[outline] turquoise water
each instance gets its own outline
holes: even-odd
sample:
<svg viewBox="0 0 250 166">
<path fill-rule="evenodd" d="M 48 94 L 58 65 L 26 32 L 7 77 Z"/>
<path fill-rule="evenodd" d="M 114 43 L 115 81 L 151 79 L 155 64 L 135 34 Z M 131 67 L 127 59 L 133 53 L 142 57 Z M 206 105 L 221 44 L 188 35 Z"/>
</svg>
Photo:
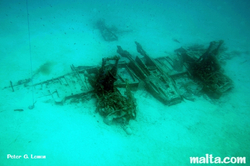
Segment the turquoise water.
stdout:
<svg viewBox="0 0 250 166">
<path fill-rule="evenodd" d="M 207 154 L 211 154 L 215 157 L 246 157 L 247 162 L 250 156 L 249 129 L 250 109 L 249 98 L 250 88 L 249 84 L 250 64 L 249 54 L 250 32 L 250 4 L 246 1 L 223 0 L 201 1 L 188 0 L 166 1 L 138 0 L 134 1 L 110 0 L 99 1 L 95 0 L 53 1 L 43 0 L 33 1 L 18 0 L 12 1 L 0 0 L 0 88 L 0 165 L 6 166 L 29 165 L 129 165 L 148 166 L 163 165 L 190 165 L 190 157 L 203 157 Z M 171 106 L 165 106 L 145 91 L 140 89 L 134 92 L 137 104 L 137 118 L 129 123 L 133 134 L 127 135 L 121 127 L 117 125 L 108 126 L 103 122 L 103 118 L 95 112 L 96 107 L 95 100 L 91 96 L 80 103 L 67 103 L 63 105 L 56 105 L 48 98 L 42 98 L 35 88 L 18 88 L 13 93 L 11 89 L 1 89 L 10 85 L 10 81 L 14 82 L 34 76 L 34 83 L 57 77 L 70 72 L 70 64 L 87 66 L 101 65 L 101 58 L 116 55 L 117 44 L 135 56 L 138 55 L 133 41 L 138 41 L 152 58 L 172 55 L 175 49 L 195 44 L 201 44 L 207 46 L 211 41 L 224 40 L 228 53 L 235 55 L 223 64 L 224 74 L 228 75 L 234 82 L 234 88 L 217 100 L 212 100 L 205 96 L 198 97 L 194 102 L 186 100 L 179 104 Z M 105 41 L 95 23 L 101 19 L 105 20 L 107 25 L 115 29 L 119 40 L 109 42 Z M 31 155 L 44 155 L 47 159 L 32 159 Z M 8 154 L 22 157 L 19 159 L 11 159 Z M 36 101 L 34 109 L 27 109 Z M 26 153 L 30 159 L 23 159 Z M 23 111 L 13 111 L 19 108 Z"/>
</svg>

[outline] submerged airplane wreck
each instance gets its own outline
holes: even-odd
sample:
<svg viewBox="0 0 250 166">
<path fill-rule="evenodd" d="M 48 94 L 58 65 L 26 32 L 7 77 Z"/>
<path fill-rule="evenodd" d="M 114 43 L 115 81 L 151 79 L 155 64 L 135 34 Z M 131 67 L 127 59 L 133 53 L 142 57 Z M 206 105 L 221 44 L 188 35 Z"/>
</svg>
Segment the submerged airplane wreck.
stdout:
<svg viewBox="0 0 250 166">
<path fill-rule="evenodd" d="M 137 50 L 140 55 L 134 58 L 128 51 L 124 50 L 121 46 L 117 46 L 117 52 L 122 58 L 118 56 L 107 58 L 103 58 L 101 67 L 95 66 L 77 66 L 71 65 L 71 72 L 56 78 L 32 84 L 31 79 L 27 79 L 21 80 L 14 84 L 10 81 L 10 85 L 3 89 L 10 89 L 14 92 L 16 89 L 25 88 L 32 88 L 39 94 L 40 98 L 50 96 L 56 104 L 63 104 L 66 100 L 83 98 L 88 94 L 93 93 L 97 100 L 97 110 L 104 118 L 104 123 L 109 124 L 116 122 L 120 123 L 126 132 L 130 135 L 129 120 L 136 118 L 136 100 L 131 91 L 132 89 L 136 90 L 139 84 L 143 84 L 147 92 L 166 105 L 172 105 L 177 104 L 184 100 L 195 100 L 195 96 L 199 96 L 204 93 L 211 98 L 218 99 L 226 92 L 233 88 L 233 81 L 223 73 L 218 59 L 223 41 L 212 41 L 207 49 L 199 46 L 193 46 L 185 49 L 181 47 L 175 51 L 176 55 L 174 59 L 167 56 L 154 59 L 150 57 L 138 42 L 135 42 Z"/>
</svg>

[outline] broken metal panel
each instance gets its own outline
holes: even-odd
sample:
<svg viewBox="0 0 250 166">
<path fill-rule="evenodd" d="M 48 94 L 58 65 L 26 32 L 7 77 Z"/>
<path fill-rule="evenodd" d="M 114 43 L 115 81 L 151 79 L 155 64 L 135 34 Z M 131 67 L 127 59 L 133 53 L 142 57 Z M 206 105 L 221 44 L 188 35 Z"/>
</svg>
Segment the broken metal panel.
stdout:
<svg viewBox="0 0 250 166">
<path fill-rule="evenodd" d="M 140 80 L 136 74 L 128 67 L 128 63 L 124 62 L 125 61 L 120 61 L 118 65 L 117 76 L 117 80 L 114 84 L 115 86 L 120 87 L 126 87 L 126 81 L 128 81 L 131 87 L 137 87 L 139 83 Z M 79 66 L 77 67 L 76 67 L 79 73 L 82 73 L 86 72 L 88 76 L 84 78 L 90 79 L 90 78 L 92 74 L 93 79 L 96 79 L 96 75 L 98 75 L 100 67 L 96 66 L 93 67 Z M 104 66 L 111 69 L 112 64 L 108 63 Z M 88 81 L 90 81 L 89 79 Z"/>
<path fill-rule="evenodd" d="M 117 48 L 117 53 L 119 53 L 122 57 L 127 58 L 130 62 L 128 63 L 128 67 L 130 67 L 133 72 L 141 79 L 143 80 L 144 79 L 147 77 L 146 73 L 144 72 L 143 71 L 138 65 L 136 61 L 133 59 L 131 54 L 127 51 L 122 49 L 121 46 L 117 46 L 118 50 Z"/>
<path fill-rule="evenodd" d="M 92 91 L 93 91 L 93 89 L 89 84 L 83 73 L 79 73 L 77 74 L 74 72 L 72 72 L 59 77 L 53 78 L 45 81 L 39 82 L 32 84 L 32 82 L 30 81 L 26 81 L 27 79 L 19 81 L 15 84 L 15 87 L 22 88 L 34 88 L 37 99 L 41 99 L 49 97 L 54 100 L 55 103 L 59 104 L 63 103 L 66 99 L 79 95 L 88 93 Z M 83 81 L 79 81 L 79 77 L 80 77 L 84 80 Z M 11 88 L 9 87 L 5 87 L 4 89 Z"/>
<path fill-rule="evenodd" d="M 146 84 L 146 88 L 148 91 L 150 93 L 157 99 L 167 105 L 173 105 L 181 102 L 182 100 L 180 96 L 175 89 L 175 87 L 170 84 L 166 83 L 163 82 L 161 78 L 155 77 L 154 75 L 150 75 L 152 76 L 147 77 L 145 81 Z"/>
<path fill-rule="evenodd" d="M 177 66 L 175 62 L 176 61 L 178 60 L 173 60 L 172 58 L 168 57 L 158 57 L 160 58 L 156 58 L 155 61 L 157 64 L 163 71 L 165 73 L 171 77 L 174 77 L 180 75 L 184 75 L 188 72 L 187 71 L 184 65 L 184 63 L 181 67 L 180 65 L 182 64 L 178 64 L 178 67 L 175 66 Z M 177 69 L 175 68 L 179 68 Z"/>
<path fill-rule="evenodd" d="M 119 46 L 117 52 L 121 54 L 121 56 L 126 57 L 128 58 L 133 65 L 134 66 L 130 66 L 131 70 L 133 70 L 135 73 L 139 71 L 137 69 L 139 66 L 140 70 L 140 74 L 142 81 L 146 82 L 146 87 L 147 91 L 153 95 L 156 98 L 162 102 L 167 105 L 171 105 L 179 103 L 182 99 L 175 88 L 173 80 L 160 68 L 154 60 L 149 57 L 138 42 L 136 42 L 138 52 L 143 55 L 143 58 L 136 57 L 136 58 L 137 59 L 133 60 L 131 55 L 126 51 L 122 50 L 123 49 Z"/>
<path fill-rule="evenodd" d="M 137 55 L 135 60 L 140 68 L 141 68 L 146 75 L 149 76 L 150 74 L 148 67 L 146 66 L 138 56 Z"/>
<path fill-rule="evenodd" d="M 189 47 L 185 49 L 181 47 L 175 51 L 177 58 L 173 59 L 169 57 L 162 57 L 153 59 L 145 52 L 140 44 L 136 41 L 137 50 L 143 57 L 141 58 L 137 57 L 133 59 L 130 53 L 119 46 L 117 51 L 121 56 L 126 58 L 126 61 L 120 60 L 117 66 L 116 80 L 113 85 L 118 88 L 125 88 L 128 86 L 137 88 L 140 82 L 145 82 L 146 90 L 163 103 L 167 105 L 172 105 L 181 102 L 183 99 L 194 100 L 194 96 L 200 95 L 202 91 L 212 98 L 219 98 L 224 93 L 233 88 L 233 83 L 230 78 L 223 74 L 219 63 L 217 57 L 223 41 L 219 42 L 211 42 L 211 43 L 207 50 L 198 46 Z M 77 66 L 71 65 L 72 72 L 55 78 L 40 82 L 36 82 L 35 78 L 21 80 L 15 83 L 10 82 L 9 86 L 2 88 L 5 89 L 9 89 L 14 92 L 21 88 L 27 88 L 31 87 L 35 89 L 37 98 L 50 97 L 57 103 L 63 103 L 63 101 L 72 98 L 78 98 L 85 94 L 92 93 L 94 90 L 97 77 L 100 71 L 98 66 Z M 115 65 L 108 62 L 104 66 L 108 69 Z"/>
<path fill-rule="evenodd" d="M 163 72 L 162 68 L 161 68 L 155 64 L 157 63 L 149 63 L 151 64 L 147 67 L 150 72 L 150 76 L 149 76 L 145 79 L 146 85 L 147 90 L 156 98 L 161 101 L 165 104 L 167 105 L 171 105 L 176 104 L 181 102 L 182 100 L 181 96 L 179 95 L 174 85 L 175 83 L 168 75 Z"/>
<path fill-rule="evenodd" d="M 123 87 L 125 88 L 127 84 L 127 80 L 129 83 L 131 88 L 132 87 L 137 87 L 139 84 L 139 80 L 135 75 L 127 66 L 128 65 L 122 65 L 121 67 L 120 65 L 117 72 L 118 78 L 114 85 L 118 87 Z"/>
</svg>

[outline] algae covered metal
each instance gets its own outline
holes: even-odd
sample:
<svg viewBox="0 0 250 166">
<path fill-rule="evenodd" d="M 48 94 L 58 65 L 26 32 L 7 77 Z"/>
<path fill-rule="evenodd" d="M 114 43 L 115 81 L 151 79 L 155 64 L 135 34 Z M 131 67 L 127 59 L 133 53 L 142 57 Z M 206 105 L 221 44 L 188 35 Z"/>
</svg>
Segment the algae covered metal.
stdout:
<svg viewBox="0 0 250 166">
<path fill-rule="evenodd" d="M 189 100 L 194 101 L 196 96 L 206 95 L 212 98 L 218 99 L 225 93 L 229 91 L 233 86 L 233 82 L 229 77 L 224 74 L 218 58 L 221 52 L 223 41 L 212 41 L 207 49 L 202 48 L 199 46 L 191 46 L 187 48 L 180 48 L 175 51 L 176 59 L 168 56 L 156 58 L 151 58 L 142 47 L 140 43 L 135 42 L 136 49 L 141 56 L 134 56 L 120 46 L 117 46 L 117 52 L 121 57 L 117 55 L 102 59 L 102 66 L 78 66 L 70 65 L 71 72 L 61 76 L 40 82 L 34 82 L 33 78 L 24 79 L 14 83 L 11 80 L 9 86 L 2 89 L 9 89 L 13 92 L 21 88 L 33 88 L 38 96 L 34 102 L 32 108 L 34 108 L 34 104 L 40 99 L 44 97 L 51 97 L 56 104 L 63 104 L 66 100 L 73 99 L 81 99 L 85 97 L 89 94 L 96 97 L 96 109 L 104 118 L 104 123 L 109 124 L 116 122 L 120 123 L 126 132 L 130 135 L 129 121 L 136 118 L 136 100 L 133 94 L 132 90 L 137 90 L 137 88 L 142 82 L 145 86 L 145 90 L 165 105 L 172 105 L 177 104 L 185 100 Z"/>
<path fill-rule="evenodd" d="M 136 90 L 140 82 L 144 82 L 147 91 L 164 104 L 169 105 L 180 103 L 185 97 L 181 91 L 181 89 L 190 85 L 195 86 L 201 92 L 206 94 L 212 98 L 218 98 L 233 87 L 233 82 L 229 77 L 224 74 L 218 58 L 223 41 L 212 41 L 207 49 L 199 49 L 199 47 L 191 46 L 185 49 L 181 47 L 175 51 L 177 56 L 178 57 L 174 59 L 169 56 L 152 59 L 146 52 L 138 42 L 135 42 L 137 51 L 142 55 L 142 57 L 134 56 L 127 51 L 123 50 L 121 46 L 117 46 L 117 52 L 122 58 L 117 61 L 115 81 L 113 83 L 115 88 L 124 88 L 129 87 Z M 92 93 L 96 90 L 95 82 L 94 78 L 99 74 L 101 78 L 99 66 L 77 66 L 71 65 L 70 68 L 73 71 L 64 75 L 41 82 L 32 83 L 32 78 L 24 79 L 14 83 L 10 80 L 10 85 L 3 88 L 4 89 L 11 89 L 13 92 L 18 89 L 23 88 L 28 88 L 33 87 L 38 93 L 40 92 L 45 96 L 52 96 L 56 103 L 62 103 L 66 100 L 71 98 L 78 97 L 85 94 Z M 101 67 L 101 68 L 112 68 L 113 64 L 109 62 L 114 60 L 114 56 L 112 57 L 103 59 L 105 65 Z M 109 86 L 111 77 L 102 80 Z"/>
</svg>

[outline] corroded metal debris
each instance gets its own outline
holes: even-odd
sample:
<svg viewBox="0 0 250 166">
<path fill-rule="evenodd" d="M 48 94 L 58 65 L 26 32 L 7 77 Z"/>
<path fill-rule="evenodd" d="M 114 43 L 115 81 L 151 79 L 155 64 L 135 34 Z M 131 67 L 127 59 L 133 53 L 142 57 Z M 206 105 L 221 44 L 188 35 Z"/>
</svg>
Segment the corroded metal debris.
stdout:
<svg viewBox="0 0 250 166">
<path fill-rule="evenodd" d="M 199 45 L 195 46 L 191 46 L 185 49 L 181 47 L 175 51 L 178 58 L 172 58 L 168 56 L 152 59 L 146 52 L 138 42 L 135 42 L 137 50 L 142 56 L 133 56 L 128 51 L 123 50 L 121 46 L 117 46 L 117 52 L 122 57 L 117 64 L 116 80 L 114 82 L 114 87 L 119 88 L 125 88 L 129 85 L 130 89 L 136 89 L 141 81 L 145 83 L 145 89 L 157 99 L 167 105 L 171 105 L 179 103 L 184 99 L 191 95 L 207 94 L 210 98 L 218 98 L 233 87 L 233 83 L 231 79 L 223 73 L 222 67 L 217 59 L 220 53 L 220 48 L 224 41 L 212 41 L 207 49 L 201 49 Z M 9 89 L 14 92 L 16 89 L 34 87 L 38 94 L 41 93 L 40 97 L 45 96 L 51 96 L 56 103 L 62 103 L 68 99 L 81 96 L 90 93 L 94 93 L 96 87 L 94 78 L 99 74 L 100 66 L 78 66 L 70 65 L 72 72 L 71 72 L 61 76 L 32 84 L 31 78 L 20 80 L 14 84 L 11 80 L 10 85 L 3 88 L 4 89 Z M 106 58 L 107 62 L 105 64 L 105 68 L 112 68 L 113 64 L 109 62 L 110 58 Z"/>
</svg>

